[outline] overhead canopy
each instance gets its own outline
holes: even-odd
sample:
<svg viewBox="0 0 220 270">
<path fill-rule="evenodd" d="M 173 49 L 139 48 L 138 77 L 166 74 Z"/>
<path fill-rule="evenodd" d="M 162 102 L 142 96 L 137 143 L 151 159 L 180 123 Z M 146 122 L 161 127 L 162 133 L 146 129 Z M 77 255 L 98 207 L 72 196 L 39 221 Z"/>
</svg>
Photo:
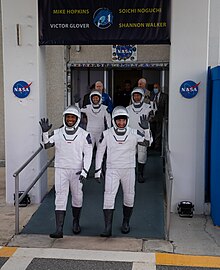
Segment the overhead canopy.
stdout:
<svg viewBox="0 0 220 270">
<path fill-rule="evenodd" d="M 170 44 L 170 0 L 110 0 L 106 1 L 96 0 L 67 0 L 63 1 L 59 0 L 38 0 L 39 10 L 39 45 L 89 45 L 87 44 L 95 45 L 130 44 Z"/>
</svg>

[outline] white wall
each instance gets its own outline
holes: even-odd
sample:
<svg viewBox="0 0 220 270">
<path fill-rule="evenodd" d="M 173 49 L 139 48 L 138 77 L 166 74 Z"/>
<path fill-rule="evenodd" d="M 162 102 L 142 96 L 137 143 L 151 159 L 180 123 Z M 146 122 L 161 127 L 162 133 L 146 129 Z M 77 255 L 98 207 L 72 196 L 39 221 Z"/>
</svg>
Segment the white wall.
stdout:
<svg viewBox="0 0 220 270">
<path fill-rule="evenodd" d="M 210 24 L 209 43 L 209 65 L 213 67 L 217 65 L 220 65 L 220 15 L 219 17 L 220 11 L 220 1 L 218 0 L 213 0 L 209 3 L 211 3 L 210 8 Z"/>
<path fill-rule="evenodd" d="M 174 181 L 172 203 L 172 210 L 176 211 L 177 203 L 182 200 L 191 200 L 195 205 L 195 213 L 203 213 L 204 201 L 204 179 L 205 141 L 205 123 L 206 101 L 206 81 L 208 61 L 208 41 L 209 11 L 209 0 L 172 0 L 172 7 L 171 40 L 170 63 L 169 118 L 169 143 L 171 154 L 171 159 L 174 177 Z M 180 86 L 185 80 L 191 80 L 197 83 L 201 82 L 197 96 L 192 99 L 184 99 L 179 92 Z"/>
<path fill-rule="evenodd" d="M 3 79 L 3 71 L 2 52 L 2 41 L 1 43 L 2 37 L 2 30 L 1 23 L 2 19 L 1 12 L 1 4 L 0 6 L 0 98 L 0 128 L 1 126 L 0 133 L 0 166 L 4 165 L 5 157 L 5 149 L 4 151 L 5 146 L 4 129 L 4 96 Z"/>
<path fill-rule="evenodd" d="M 38 47 L 38 14 L 37 1 L 33 0 L 2 0 L 2 19 L 3 51 L 4 92 L 5 120 L 5 142 L 6 164 L 6 201 L 13 204 L 14 182 L 13 173 L 22 165 L 39 146 L 41 135 L 39 124 L 38 122 L 41 116 L 45 116 L 46 112 L 45 69 L 45 62 L 44 48 Z M 20 190 L 26 189 L 38 173 L 40 168 L 47 158 L 44 152 L 21 174 L 21 178 Z M 28 97 L 24 99 L 17 98 L 13 93 L 12 89 L 15 82 L 23 80 L 29 83 L 32 82 L 31 91 Z M 36 184 L 32 192 L 30 193 L 32 201 L 38 203 L 44 195 L 47 190 L 46 175 L 40 183 Z M 21 46 L 17 46 L 16 33 L 16 24 L 20 24 L 21 32 Z"/>
</svg>

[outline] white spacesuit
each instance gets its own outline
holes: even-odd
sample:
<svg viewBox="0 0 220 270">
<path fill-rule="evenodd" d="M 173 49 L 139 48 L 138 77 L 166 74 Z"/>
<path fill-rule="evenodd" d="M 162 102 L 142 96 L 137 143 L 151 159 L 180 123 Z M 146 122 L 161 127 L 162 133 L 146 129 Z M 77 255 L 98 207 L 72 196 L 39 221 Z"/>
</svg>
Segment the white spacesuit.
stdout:
<svg viewBox="0 0 220 270">
<path fill-rule="evenodd" d="M 138 130 L 128 127 L 129 123 L 129 116 L 126 108 L 119 106 L 113 110 L 112 119 L 113 127 L 103 132 L 98 147 L 96 155 L 96 165 L 95 178 L 99 179 L 101 174 L 101 170 L 103 158 L 106 149 L 107 149 L 106 172 L 105 177 L 105 181 L 104 204 L 103 209 L 105 221 L 105 229 L 101 236 L 106 237 L 111 236 L 112 230 L 112 222 L 115 199 L 120 183 L 121 183 L 123 191 L 123 212 L 124 216 L 121 230 L 123 234 L 130 232 L 129 222 L 133 207 L 135 192 L 135 170 L 136 162 L 135 158 L 136 154 L 136 147 L 138 143 L 148 145 L 151 137 L 149 129 L 146 129 L 142 135 Z M 124 120 L 124 126 L 119 122 Z M 140 122 L 144 123 L 144 119 L 141 119 Z"/>
<path fill-rule="evenodd" d="M 126 108 L 128 112 L 129 116 L 129 126 L 132 128 L 138 129 L 141 133 L 145 131 L 140 127 L 139 123 L 141 115 L 145 115 L 148 119 L 151 115 L 154 115 L 155 110 L 156 109 L 152 108 L 152 104 L 148 104 L 144 102 L 144 92 L 142 88 L 137 87 L 136 86 L 131 93 L 131 98 L 132 104 L 127 107 Z M 138 173 L 138 182 L 143 183 L 144 179 L 143 174 L 144 166 L 147 160 L 147 147 L 142 145 L 138 145 L 137 147 Z M 135 100 L 134 96 L 135 94 L 139 94 L 140 96 L 139 101 Z M 150 146 L 153 140 L 152 136 L 151 135 L 150 142 Z"/>
<path fill-rule="evenodd" d="M 90 95 L 90 103 L 92 104 L 87 105 L 83 108 L 81 108 L 81 112 L 86 114 L 87 118 L 87 123 L 86 130 L 90 133 L 92 141 L 93 147 L 96 143 L 96 147 L 97 146 L 101 135 L 104 130 L 110 127 L 111 127 L 111 117 L 107 110 L 107 106 L 103 105 L 102 102 L 102 96 L 100 92 L 96 91 L 92 91 Z M 98 98 L 97 103 L 94 103 L 93 97 L 95 96 L 99 97 Z"/>
<path fill-rule="evenodd" d="M 64 126 L 55 130 L 49 137 L 48 132 L 52 125 L 49 126 L 48 120 L 42 119 L 40 123 L 43 133 L 43 142 L 46 149 L 55 145 L 55 161 L 54 165 L 55 169 L 55 190 L 56 194 L 55 203 L 56 227 L 56 232 L 49 236 L 53 238 L 63 238 L 63 226 L 64 222 L 69 191 L 70 188 L 72 199 L 73 225 L 73 231 L 75 234 L 80 232 L 79 221 L 83 198 L 82 186 L 82 182 L 87 176 L 91 164 L 92 156 L 92 146 L 90 134 L 78 126 L 80 122 L 81 116 L 80 110 L 75 106 L 70 106 L 63 112 L 63 122 Z"/>
</svg>

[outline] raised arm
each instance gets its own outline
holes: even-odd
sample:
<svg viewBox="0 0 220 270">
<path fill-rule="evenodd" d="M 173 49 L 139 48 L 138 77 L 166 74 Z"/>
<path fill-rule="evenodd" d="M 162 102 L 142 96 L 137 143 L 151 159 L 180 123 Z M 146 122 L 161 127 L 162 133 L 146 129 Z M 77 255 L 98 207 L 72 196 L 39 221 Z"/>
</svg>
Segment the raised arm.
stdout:
<svg viewBox="0 0 220 270">
<path fill-rule="evenodd" d="M 53 124 L 49 124 L 49 119 L 47 118 L 42 118 L 39 122 L 40 125 L 42 130 L 42 140 L 44 144 L 45 149 L 47 149 L 53 146 L 54 146 L 53 136 L 53 132 L 50 137 L 48 131 L 51 129 L 52 125 Z"/>
</svg>

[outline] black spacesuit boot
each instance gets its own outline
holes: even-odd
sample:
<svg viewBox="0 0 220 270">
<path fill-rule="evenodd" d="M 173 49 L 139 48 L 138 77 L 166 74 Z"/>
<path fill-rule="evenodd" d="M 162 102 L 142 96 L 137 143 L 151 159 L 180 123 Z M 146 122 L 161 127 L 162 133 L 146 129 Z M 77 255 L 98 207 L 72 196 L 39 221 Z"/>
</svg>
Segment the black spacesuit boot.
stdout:
<svg viewBox="0 0 220 270">
<path fill-rule="evenodd" d="M 145 179 L 144 181 L 143 173 L 145 164 L 139 163 L 138 164 L 138 182 L 140 183 L 144 183 Z"/>
<path fill-rule="evenodd" d="M 113 213 L 114 209 L 105 209 L 103 210 L 104 214 L 105 224 L 105 228 L 103 232 L 99 235 L 102 237 L 110 237 L 112 234 L 112 227 Z"/>
<path fill-rule="evenodd" d="M 80 215 L 81 211 L 81 207 L 72 207 L 73 221 L 73 226 L 72 230 L 74 234 L 78 234 L 82 231 L 81 230 L 79 223 Z"/>
<path fill-rule="evenodd" d="M 129 223 L 131 215 L 132 215 L 133 207 L 128 207 L 124 205 L 123 206 L 123 224 L 122 222 L 121 232 L 124 234 L 126 234 L 130 232 L 130 228 Z"/>
<path fill-rule="evenodd" d="M 66 211 L 58 210 L 55 211 L 56 225 L 56 231 L 54 233 L 50 234 L 50 237 L 53 238 L 63 238 L 63 228 L 64 222 Z"/>
</svg>

